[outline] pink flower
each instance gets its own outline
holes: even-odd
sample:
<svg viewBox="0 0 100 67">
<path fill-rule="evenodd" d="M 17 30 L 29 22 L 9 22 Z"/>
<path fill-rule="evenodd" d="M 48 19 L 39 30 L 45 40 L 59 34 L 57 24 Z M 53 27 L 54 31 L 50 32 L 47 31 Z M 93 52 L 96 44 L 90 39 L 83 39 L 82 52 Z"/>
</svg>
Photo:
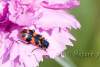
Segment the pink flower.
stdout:
<svg viewBox="0 0 100 67">
<path fill-rule="evenodd" d="M 70 34 L 70 30 L 73 28 L 76 29 L 80 28 L 80 25 L 78 21 L 76 20 L 74 16 L 69 14 L 65 9 L 68 10 L 76 7 L 80 4 L 78 0 L 12 0 L 8 1 L 0 1 L 0 67 L 35 67 L 39 66 L 39 62 L 44 60 L 42 59 L 47 57 L 52 59 L 57 58 L 55 57 L 60 56 L 67 47 L 66 46 L 66 45 L 71 46 L 73 46 L 72 40 L 77 40 Z M 24 42 L 22 42 L 19 36 L 20 32 L 23 29 L 30 29 L 30 30 L 34 29 L 37 33 L 42 35 L 49 43 L 49 45 L 47 49 L 45 50 L 39 47 L 35 46 L 35 44 L 27 44 Z"/>
</svg>

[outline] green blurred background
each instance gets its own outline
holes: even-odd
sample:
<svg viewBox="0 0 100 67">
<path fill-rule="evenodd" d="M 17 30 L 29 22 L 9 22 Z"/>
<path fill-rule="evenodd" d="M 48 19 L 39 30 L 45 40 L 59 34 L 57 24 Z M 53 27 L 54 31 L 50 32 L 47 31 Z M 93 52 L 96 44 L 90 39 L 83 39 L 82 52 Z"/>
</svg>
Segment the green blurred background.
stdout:
<svg viewBox="0 0 100 67">
<path fill-rule="evenodd" d="M 77 41 L 72 43 L 76 44 L 75 45 L 74 47 L 68 48 L 65 52 L 65 57 L 66 61 L 68 61 L 70 65 L 74 64 L 73 65 L 75 66 L 70 66 L 71 67 L 100 67 L 100 0 L 81 0 L 81 4 L 80 7 L 76 8 L 72 10 L 71 11 L 72 14 L 76 16 L 76 18 L 80 21 L 81 25 L 82 26 L 80 30 L 72 30 L 72 34 L 76 37 Z M 44 62 L 40 63 L 40 67 L 64 67 L 58 63 L 54 60 L 45 60 Z M 66 59 L 70 59 L 70 61 L 68 60 Z M 67 62 L 65 63 L 67 64 Z M 67 66 L 65 66 L 67 67 L 69 66 Z"/>
</svg>

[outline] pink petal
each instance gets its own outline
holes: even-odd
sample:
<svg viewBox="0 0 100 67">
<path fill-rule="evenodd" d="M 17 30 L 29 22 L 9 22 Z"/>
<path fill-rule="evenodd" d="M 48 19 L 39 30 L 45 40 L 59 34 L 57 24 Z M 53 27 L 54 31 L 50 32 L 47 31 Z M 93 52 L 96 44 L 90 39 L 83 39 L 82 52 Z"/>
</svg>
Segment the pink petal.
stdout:
<svg viewBox="0 0 100 67">
<path fill-rule="evenodd" d="M 73 45 L 72 43 L 71 40 L 75 40 L 75 38 L 67 31 L 63 31 L 59 32 L 58 28 L 56 29 L 54 29 L 52 34 L 50 37 L 46 32 L 42 32 L 42 34 L 45 38 L 46 36 L 46 40 L 49 41 L 50 44 L 47 50 L 47 54 L 51 57 L 49 58 L 54 58 L 62 54 L 63 51 L 67 48 L 66 45 L 70 46 L 74 46 Z"/>
<path fill-rule="evenodd" d="M 71 28 L 71 27 L 76 29 L 81 27 L 80 26 L 79 22 L 75 19 L 76 18 L 71 15 L 63 11 L 56 11 L 44 9 L 43 12 L 43 13 L 40 19 L 38 20 L 40 21 L 37 21 L 36 25 L 39 29 L 40 27 L 44 29 L 59 27 L 64 28 L 64 27 Z"/>
<path fill-rule="evenodd" d="M 77 0 L 50 0 L 46 1 L 43 1 L 41 4 L 43 7 L 51 9 L 66 9 L 75 7 L 80 5 L 79 1 Z"/>
</svg>

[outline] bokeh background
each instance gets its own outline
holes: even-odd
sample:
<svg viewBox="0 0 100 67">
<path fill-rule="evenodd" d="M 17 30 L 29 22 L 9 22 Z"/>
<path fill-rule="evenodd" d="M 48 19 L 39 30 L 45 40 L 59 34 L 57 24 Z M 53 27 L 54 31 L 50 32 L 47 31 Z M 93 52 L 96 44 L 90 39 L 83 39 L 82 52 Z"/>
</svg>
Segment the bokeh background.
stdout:
<svg viewBox="0 0 100 67">
<path fill-rule="evenodd" d="M 82 26 L 80 30 L 73 30 L 71 31 L 73 35 L 77 38 L 77 41 L 76 42 L 72 42 L 76 45 L 73 47 L 71 47 L 66 50 L 64 56 L 65 54 L 64 62 L 66 65 L 67 66 L 62 66 L 61 64 L 63 64 L 63 62 L 61 61 L 62 62 L 60 65 L 58 62 L 54 60 L 45 60 L 44 62 L 40 63 L 40 67 L 96 67 L 100 67 L 100 0 L 80 0 L 81 2 L 81 3 L 80 7 L 76 8 L 71 10 L 71 13 L 76 16 L 76 18 L 80 21 L 81 25 Z M 68 66 L 67 65 L 68 63 L 70 65 Z"/>
</svg>

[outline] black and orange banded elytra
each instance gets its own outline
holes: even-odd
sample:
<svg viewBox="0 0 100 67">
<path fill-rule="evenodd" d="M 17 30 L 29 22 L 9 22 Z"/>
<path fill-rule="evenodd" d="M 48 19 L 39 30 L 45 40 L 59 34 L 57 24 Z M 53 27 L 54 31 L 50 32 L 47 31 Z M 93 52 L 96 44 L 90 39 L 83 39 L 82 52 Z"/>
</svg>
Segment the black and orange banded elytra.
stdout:
<svg viewBox="0 0 100 67">
<path fill-rule="evenodd" d="M 28 44 L 31 44 L 38 47 L 43 49 L 47 49 L 49 45 L 49 42 L 43 37 L 42 36 L 42 35 L 36 33 L 35 30 L 25 29 L 24 29 L 20 32 L 20 36 L 21 40 L 22 40 Z"/>
</svg>

